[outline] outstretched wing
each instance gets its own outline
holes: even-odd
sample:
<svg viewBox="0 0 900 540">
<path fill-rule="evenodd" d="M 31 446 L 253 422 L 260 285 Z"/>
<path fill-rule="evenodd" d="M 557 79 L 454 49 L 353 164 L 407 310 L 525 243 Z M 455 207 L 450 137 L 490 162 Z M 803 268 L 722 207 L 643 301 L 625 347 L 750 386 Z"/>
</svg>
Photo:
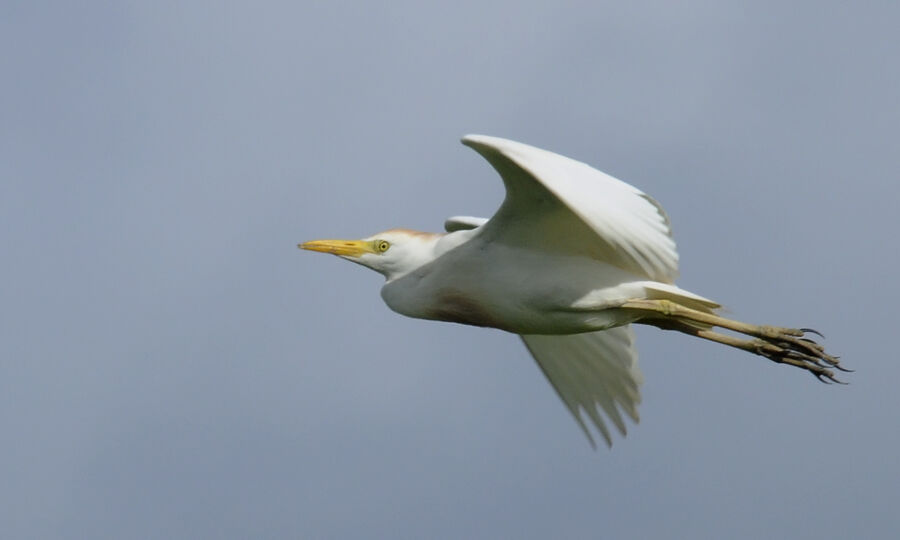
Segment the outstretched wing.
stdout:
<svg viewBox="0 0 900 540">
<path fill-rule="evenodd" d="M 627 414 L 636 424 L 639 420 L 637 407 L 641 399 L 639 387 L 644 380 L 637 364 L 637 355 L 633 345 L 634 337 L 630 324 L 603 331 L 570 335 L 522 335 L 522 340 L 551 384 L 583 430 L 594 447 L 595 442 L 582 417 L 583 411 L 603 437 L 608 445 L 612 445 L 611 434 L 600 411 L 614 424 L 623 437 L 626 433 L 626 427 L 621 412 Z"/>
<path fill-rule="evenodd" d="M 553 252 L 587 256 L 606 262 L 644 278 L 671 283 L 677 275 L 678 258 L 668 219 L 660 205 L 641 191 L 583 163 L 545 150 L 500 138 L 478 135 L 468 135 L 461 140 L 485 157 L 500 174 L 506 187 L 506 198 L 497 212 L 482 228 L 481 234 L 485 240 Z"/>
</svg>

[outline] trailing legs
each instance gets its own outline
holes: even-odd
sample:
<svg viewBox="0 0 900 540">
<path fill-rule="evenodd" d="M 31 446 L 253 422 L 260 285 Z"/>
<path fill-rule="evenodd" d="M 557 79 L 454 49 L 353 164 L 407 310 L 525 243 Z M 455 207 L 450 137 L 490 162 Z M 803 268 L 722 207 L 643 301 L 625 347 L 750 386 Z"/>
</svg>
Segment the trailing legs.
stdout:
<svg viewBox="0 0 900 540">
<path fill-rule="evenodd" d="M 851 371 L 840 366 L 838 358 L 826 353 L 823 346 L 804 336 L 811 333 L 821 335 L 813 329 L 797 329 L 749 324 L 725 318 L 714 314 L 685 307 L 670 300 L 635 299 L 625 302 L 621 307 L 627 310 L 640 312 L 642 316 L 637 322 L 677 331 L 747 351 L 764 357 L 774 362 L 795 366 L 810 372 L 821 381 L 841 383 L 834 375 L 833 368 L 845 372 Z M 715 326 L 753 337 L 753 340 L 714 331 Z"/>
</svg>

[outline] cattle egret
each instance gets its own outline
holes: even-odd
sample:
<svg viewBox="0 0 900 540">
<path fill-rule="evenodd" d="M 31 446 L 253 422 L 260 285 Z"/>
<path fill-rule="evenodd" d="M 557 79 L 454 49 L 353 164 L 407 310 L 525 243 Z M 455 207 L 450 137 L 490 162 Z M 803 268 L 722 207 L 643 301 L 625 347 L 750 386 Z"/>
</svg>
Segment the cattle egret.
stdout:
<svg viewBox="0 0 900 540">
<path fill-rule="evenodd" d="M 754 353 L 776 362 L 802 368 L 824 381 L 838 382 L 832 369 L 846 371 L 823 347 L 806 336 L 814 330 L 753 325 L 717 316 L 718 303 L 673 285 L 679 261 L 668 217 L 658 202 L 638 189 L 578 161 L 525 144 L 490 136 L 468 135 L 461 142 L 477 151 L 500 173 L 506 189 L 505 200 L 492 218 L 452 217 L 446 220 L 444 235 L 395 228 L 360 240 L 315 240 L 298 245 L 303 249 L 333 254 L 382 273 L 387 278 L 380 295 L 392 310 L 410 317 L 496 328 L 519 335 L 542 371 L 594 446 L 584 413 L 609 446 L 612 440 L 607 420 L 624 436 L 627 431 L 622 412 L 637 423 L 642 376 L 638 368 L 631 322 L 673 330 Z M 715 332 L 714 327 L 729 330 L 736 334 Z"/>
</svg>

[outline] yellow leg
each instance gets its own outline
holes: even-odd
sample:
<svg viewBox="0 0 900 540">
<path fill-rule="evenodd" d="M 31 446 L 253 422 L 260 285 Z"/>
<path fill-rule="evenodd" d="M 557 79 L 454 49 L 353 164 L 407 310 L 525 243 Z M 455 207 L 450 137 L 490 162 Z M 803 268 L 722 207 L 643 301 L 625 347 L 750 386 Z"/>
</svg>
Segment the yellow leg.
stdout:
<svg viewBox="0 0 900 540">
<path fill-rule="evenodd" d="M 744 323 L 685 307 L 669 300 L 634 299 L 624 303 L 621 308 L 638 311 L 644 315 L 637 322 L 674 330 L 757 354 L 775 362 L 794 366 L 808 371 L 824 382 L 842 382 L 835 378 L 832 368 L 844 371 L 850 371 L 840 366 L 838 358 L 827 354 L 823 346 L 803 336 L 808 333 L 819 334 L 813 330 L 785 328 Z M 713 331 L 712 327 L 719 327 L 757 338 L 749 340 Z"/>
</svg>

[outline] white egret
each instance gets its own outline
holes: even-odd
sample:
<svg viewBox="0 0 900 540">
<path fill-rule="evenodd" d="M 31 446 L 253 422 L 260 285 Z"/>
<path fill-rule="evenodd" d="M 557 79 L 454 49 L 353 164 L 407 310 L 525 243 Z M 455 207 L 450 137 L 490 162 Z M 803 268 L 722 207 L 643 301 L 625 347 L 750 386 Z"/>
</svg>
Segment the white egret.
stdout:
<svg viewBox="0 0 900 540">
<path fill-rule="evenodd" d="M 573 159 L 510 140 L 472 134 L 461 140 L 488 160 L 501 176 L 506 188 L 505 200 L 492 218 L 452 217 L 445 221 L 445 235 L 396 228 L 359 240 L 319 240 L 299 244 L 299 248 L 334 254 L 382 273 L 387 280 L 380 293 L 391 310 L 411 317 L 497 328 L 518 335 L 591 442 L 595 443 L 581 413 L 586 415 L 609 445 L 613 439 L 601 413 L 625 436 L 624 413 L 637 423 L 642 376 L 638 368 L 631 322 L 677 331 L 752 352 L 779 363 L 800 367 L 824 381 L 836 381 L 832 369 L 840 369 L 837 358 L 826 354 L 823 347 L 804 336 L 813 330 L 752 325 L 717 316 L 718 303 L 675 286 L 678 258 L 668 218 L 659 203 L 640 190 Z M 750 337 L 714 332 L 715 326 Z"/>
</svg>

